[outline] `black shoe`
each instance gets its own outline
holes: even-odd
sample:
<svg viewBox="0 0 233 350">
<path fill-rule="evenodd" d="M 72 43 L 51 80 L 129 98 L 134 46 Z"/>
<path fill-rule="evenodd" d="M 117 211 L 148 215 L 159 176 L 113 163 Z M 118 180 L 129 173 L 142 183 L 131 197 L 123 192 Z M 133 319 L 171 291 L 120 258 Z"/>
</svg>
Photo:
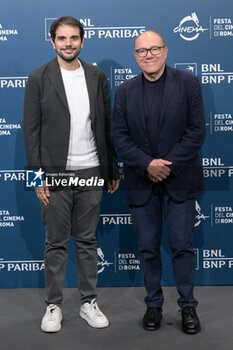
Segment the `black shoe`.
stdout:
<svg viewBox="0 0 233 350">
<path fill-rule="evenodd" d="M 160 308 L 148 307 L 146 312 L 143 318 L 143 328 L 150 331 L 157 330 L 161 325 L 162 315 L 162 311 Z"/>
<path fill-rule="evenodd" d="M 194 334 L 198 333 L 201 329 L 200 323 L 195 307 L 186 307 L 181 310 L 182 316 L 182 328 L 184 333 L 190 334 Z"/>
</svg>

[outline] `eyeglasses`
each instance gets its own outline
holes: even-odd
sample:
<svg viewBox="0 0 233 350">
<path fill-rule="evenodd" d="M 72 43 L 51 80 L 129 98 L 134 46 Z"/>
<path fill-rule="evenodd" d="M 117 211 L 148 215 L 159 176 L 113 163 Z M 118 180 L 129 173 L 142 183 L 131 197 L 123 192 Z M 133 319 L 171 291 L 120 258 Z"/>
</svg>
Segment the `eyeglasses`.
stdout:
<svg viewBox="0 0 233 350">
<path fill-rule="evenodd" d="M 134 50 L 138 55 L 138 56 L 142 58 L 142 57 L 146 57 L 149 51 L 150 51 L 150 52 L 153 56 L 157 56 L 160 55 L 161 51 L 161 49 L 165 47 L 167 45 L 162 45 L 164 46 L 154 46 L 148 49 L 144 48 L 140 48 L 136 50 Z"/>
</svg>

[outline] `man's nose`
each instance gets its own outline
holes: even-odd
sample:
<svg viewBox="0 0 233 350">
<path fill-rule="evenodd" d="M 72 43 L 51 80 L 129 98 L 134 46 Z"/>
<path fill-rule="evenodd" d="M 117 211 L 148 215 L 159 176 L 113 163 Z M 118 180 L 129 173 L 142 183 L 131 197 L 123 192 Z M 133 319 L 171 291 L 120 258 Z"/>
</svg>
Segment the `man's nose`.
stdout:
<svg viewBox="0 0 233 350">
<path fill-rule="evenodd" d="M 153 56 L 150 50 L 148 50 L 147 54 L 147 58 L 148 56 L 149 58 L 153 57 Z"/>
<path fill-rule="evenodd" d="M 66 40 L 66 44 L 65 42 L 66 46 L 72 46 L 71 40 L 72 39 L 68 38 Z"/>
</svg>

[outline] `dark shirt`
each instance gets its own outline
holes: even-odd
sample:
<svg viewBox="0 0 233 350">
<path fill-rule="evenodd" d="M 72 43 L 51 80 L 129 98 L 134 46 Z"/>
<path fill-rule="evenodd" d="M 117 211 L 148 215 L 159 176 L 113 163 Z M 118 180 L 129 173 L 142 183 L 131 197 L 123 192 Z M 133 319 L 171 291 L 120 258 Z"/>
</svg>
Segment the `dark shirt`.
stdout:
<svg viewBox="0 0 233 350">
<path fill-rule="evenodd" d="M 157 145 L 157 137 L 159 129 L 159 121 L 161 109 L 163 95 L 163 91 L 166 71 L 162 75 L 158 80 L 154 81 L 150 81 L 146 79 L 143 74 L 143 102 L 144 114 L 146 122 L 150 143 L 151 150 L 154 158 L 158 158 Z M 153 183 L 153 193 L 159 196 L 164 192 L 164 181 L 158 183 Z"/>
<path fill-rule="evenodd" d="M 157 117 L 160 112 L 162 99 L 164 82 L 165 80 L 165 73 L 163 73 L 163 74 L 158 80 L 154 81 L 150 81 L 146 79 L 143 74 L 143 104 L 145 116 L 147 121 L 148 121 L 151 116 L 155 117 L 156 116 Z"/>
<path fill-rule="evenodd" d="M 146 79 L 143 74 L 143 104 L 144 114 L 146 122 L 152 153 L 155 158 L 157 158 L 157 138 L 159 122 L 160 115 L 163 95 L 163 91 L 165 79 L 165 71 L 162 76 L 158 80 L 154 81 L 150 81 Z"/>
</svg>

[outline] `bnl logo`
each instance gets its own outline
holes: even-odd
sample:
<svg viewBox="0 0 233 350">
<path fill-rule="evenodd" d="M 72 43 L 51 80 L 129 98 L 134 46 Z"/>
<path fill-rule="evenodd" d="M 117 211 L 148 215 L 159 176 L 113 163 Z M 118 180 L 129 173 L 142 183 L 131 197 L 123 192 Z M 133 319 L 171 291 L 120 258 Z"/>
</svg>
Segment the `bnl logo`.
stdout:
<svg viewBox="0 0 233 350">
<path fill-rule="evenodd" d="M 43 173 L 42 169 L 40 169 L 37 171 L 30 170 L 26 171 L 26 187 L 43 187 L 44 183 L 44 175 L 43 177 L 44 171 Z"/>
<path fill-rule="evenodd" d="M 175 68 L 182 69 L 194 74 L 195 75 L 197 75 L 197 63 L 175 63 L 174 66 Z"/>
<path fill-rule="evenodd" d="M 51 38 L 50 33 L 50 27 L 54 20 L 56 20 L 56 18 L 45 18 L 45 39 L 46 41 L 50 41 Z"/>
</svg>

